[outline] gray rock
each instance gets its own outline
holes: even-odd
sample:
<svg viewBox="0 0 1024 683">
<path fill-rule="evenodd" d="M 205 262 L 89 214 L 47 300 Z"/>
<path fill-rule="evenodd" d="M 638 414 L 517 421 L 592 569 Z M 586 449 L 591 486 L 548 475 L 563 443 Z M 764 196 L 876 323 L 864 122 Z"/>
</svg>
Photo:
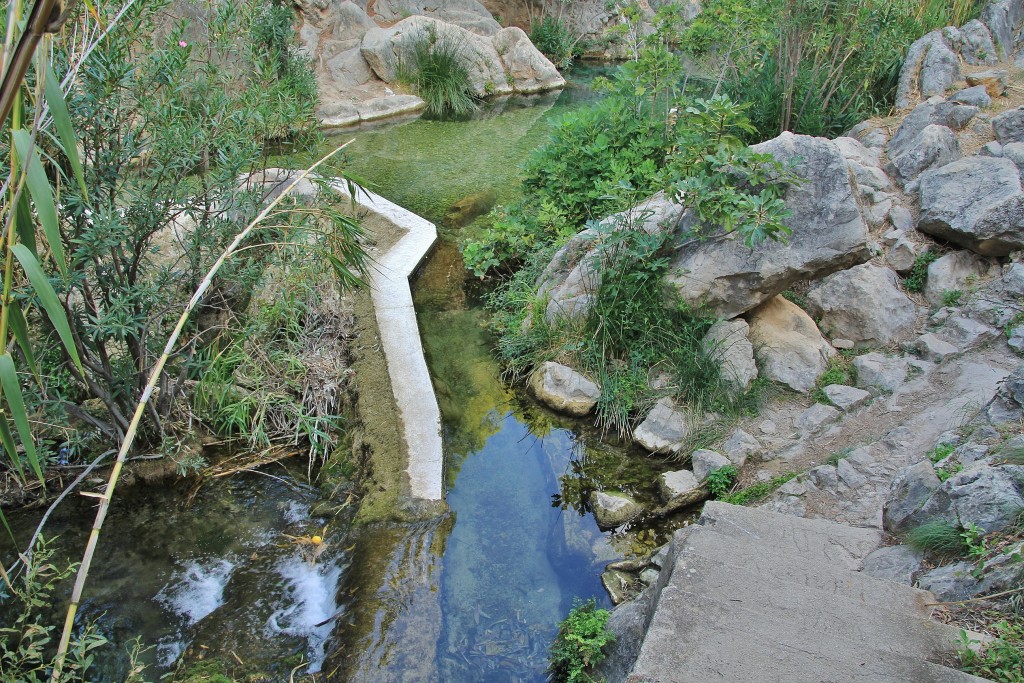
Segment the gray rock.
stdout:
<svg viewBox="0 0 1024 683">
<path fill-rule="evenodd" d="M 869 120 L 855 125 L 851 130 L 846 132 L 843 137 L 849 137 L 859 142 L 864 146 L 871 149 L 878 150 L 884 147 L 890 137 L 887 130 L 874 124 Z"/>
<path fill-rule="evenodd" d="M 658 570 L 649 567 L 639 572 L 639 580 L 645 585 L 652 585 L 658 580 L 659 574 Z"/>
<path fill-rule="evenodd" d="M 917 317 L 917 307 L 898 286 L 898 277 L 892 270 L 867 263 L 833 274 L 813 286 L 806 295 L 812 314 L 819 318 L 821 329 L 830 336 L 852 340 L 857 347 L 883 346 L 913 333 Z"/>
<path fill-rule="evenodd" d="M 890 209 L 889 214 L 889 218 L 892 224 L 896 229 L 904 231 L 911 231 L 914 227 L 913 216 L 907 208 L 897 205 Z"/>
<path fill-rule="evenodd" d="M 942 94 L 960 78 L 960 67 L 958 55 L 954 52 L 941 31 L 933 31 L 914 42 L 908 50 L 899 78 L 896 97 L 896 108 L 906 108 L 919 96 L 929 97 L 933 95 Z"/>
<path fill-rule="evenodd" d="M 927 169 L 942 167 L 962 157 L 958 140 L 955 134 L 946 126 L 932 124 L 927 126 L 914 138 L 897 151 L 890 142 L 890 157 L 885 170 L 903 185 L 916 178 Z"/>
<path fill-rule="evenodd" d="M 823 391 L 831 403 L 846 413 L 865 405 L 872 395 L 865 390 L 850 386 L 835 384 L 824 387 Z"/>
<path fill-rule="evenodd" d="M 921 213 L 917 228 L 928 234 L 948 240 L 983 255 L 1004 256 L 1024 245 L 1024 198 L 1018 169 L 1009 159 L 973 156 L 925 172 L 920 179 Z"/>
<path fill-rule="evenodd" d="M 755 151 L 772 154 L 782 163 L 795 162 L 794 173 L 808 181 L 787 191 L 785 198 L 787 208 L 791 213 L 786 222 L 794 230 L 788 244 L 768 242 L 753 250 L 747 248 L 735 235 L 724 239 L 685 242 L 672 258 L 666 281 L 677 290 L 683 301 L 695 306 L 705 306 L 708 311 L 726 320 L 754 308 L 799 280 L 815 279 L 868 260 L 871 256 L 867 228 L 855 197 L 847 164 L 836 144 L 828 140 L 785 133 L 779 137 L 752 147 Z"/>
<path fill-rule="evenodd" d="M 891 484 L 890 489 L 883 507 L 883 527 L 890 533 L 899 534 L 917 526 L 927 520 L 921 517 L 921 511 L 941 484 L 930 461 L 923 460 L 915 464 L 901 469 L 896 475 Z"/>
<path fill-rule="evenodd" d="M 920 356 L 926 360 L 934 362 L 941 362 L 944 358 L 958 354 L 961 350 L 952 344 L 933 333 L 927 333 L 918 338 L 914 344 L 914 349 L 918 352 Z"/>
<path fill-rule="evenodd" d="M 958 315 L 952 315 L 946 321 L 941 334 L 964 350 L 969 350 L 994 340 L 1001 335 L 999 331 L 976 320 Z"/>
<path fill-rule="evenodd" d="M 943 303 L 943 299 L 946 292 L 957 291 L 966 292 L 970 287 L 971 283 L 978 280 L 986 270 L 985 262 L 974 254 L 967 251 L 957 251 L 945 255 L 928 265 L 927 278 L 923 293 L 926 299 L 933 305 L 937 306 Z"/>
<path fill-rule="evenodd" d="M 973 564 L 965 561 L 955 563 L 936 568 L 919 576 L 917 580 L 918 586 L 933 593 L 938 601 L 944 602 L 968 599 L 976 594 L 979 582 L 971 575 L 974 568 Z"/>
<path fill-rule="evenodd" d="M 721 376 L 737 394 L 746 391 L 757 376 L 757 369 L 754 359 L 754 349 L 749 337 L 749 326 L 745 320 L 739 318 L 731 320 L 718 322 L 711 327 L 701 343 L 707 356 L 720 364 Z"/>
<path fill-rule="evenodd" d="M 762 434 L 769 435 L 777 433 L 777 426 L 775 422 L 771 420 L 764 420 L 759 426 L 759 430 Z"/>
<path fill-rule="evenodd" d="M 1020 297 L 1024 297 L 1024 264 L 1016 263 L 1011 263 L 1005 269 L 1001 277 L 1001 284 L 1005 292 L 1013 296 Z"/>
<path fill-rule="evenodd" d="M 633 437 L 636 442 L 646 449 L 654 453 L 673 454 L 678 452 L 686 438 L 688 433 L 687 417 L 684 413 L 675 409 L 675 405 L 671 398 L 666 397 L 659 400 L 641 423 L 634 431 Z"/>
<path fill-rule="evenodd" d="M 762 449 L 762 445 L 758 442 L 756 438 L 741 429 L 736 428 L 722 446 L 722 450 L 726 457 L 738 468 L 742 468 L 746 461 L 750 458 L 761 453 Z"/>
<path fill-rule="evenodd" d="M 841 414 L 835 407 L 825 405 L 820 403 L 817 403 L 798 414 L 794 421 L 796 428 L 805 433 L 817 433 L 838 420 Z"/>
<path fill-rule="evenodd" d="M 904 545 L 896 545 L 879 548 L 868 555 L 864 561 L 864 574 L 877 578 L 907 585 L 913 585 L 915 573 L 920 570 L 923 560 L 923 554 L 910 546 Z"/>
<path fill-rule="evenodd" d="M 872 387 L 892 392 L 905 382 L 908 370 L 907 360 L 903 358 L 890 358 L 878 353 L 871 353 L 856 357 L 853 363 L 857 379 L 857 387 Z"/>
<path fill-rule="evenodd" d="M 1024 142 L 1024 107 L 1020 107 L 1003 112 L 992 119 L 992 127 L 997 140 L 1004 146 L 1011 143 L 1015 143 Z"/>
<path fill-rule="evenodd" d="M 1002 157 L 1003 155 L 1002 145 L 994 140 L 985 144 L 977 153 L 979 156 Z"/>
<path fill-rule="evenodd" d="M 607 570 L 601 574 L 602 584 L 608 594 L 613 605 L 619 605 L 627 602 L 634 596 L 642 586 L 639 586 L 636 578 L 629 574 L 616 570 Z"/>
<path fill-rule="evenodd" d="M 1017 326 L 1011 331 L 1007 341 L 1008 345 L 1018 353 L 1024 353 L 1024 326 Z"/>
<path fill-rule="evenodd" d="M 951 102 L 984 108 L 991 106 L 992 99 L 983 85 L 978 85 L 960 90 L 950 98 Z"/>
<path fill-rule="evenodd" d="M 599 526 L 606 529 L 616 528 L 631 521 L 641 514 L 643 510 L 642 506 L 631 497 L 623 493 L 615 492 L 592 491 L 589 497 L 589 503 Z"/>
<path fill-rule="evenodd" d="M 373 4 L 373 13 L 381 21 L 391 24 L 414 15 L 421 15 L 459 26 L 482 36 L 492 36 L 502 29 L 485 6 L 476 0 L 444 0 L 444 2 L 435 2 L 431 0 L 376 0 Z M 359 0 L 364 4 L 369 4 L 364 0 Z"/>
<path fill-rule="evenodd" d="M 832 465 L 827 464 L 814 467 L 807 472 L 807 477 L 819 490 L 830 491 L 836 491 L 838 488 L 838 473 L 836 467 Z"/>
<path fill-rule="evenodd" d="M 802 309 L 780 296 L 776 296 L 747 315 L 750 326 L 750 338 L 754 345 L 760 371 L 765 378 L 782 383 L 799 392 L 806 392 L 813 388 L 817 378 L 826 370 L 828 359 L 836 352 L 821 335 L 813 321 Z"/>
<path fill-rule="evenodd" d="M 691 461 L 694 475 L 699 482 L 704 482 L 710 473 L 721 468 L 732 464 L 729 459 L 720 453 L 711 450 L 701 449 L 696 451 L 692 454 Z"/>
<path fill-rule="evenodd" d="M 658 489 L 664 503 L 676 503 L 675 507 L 685 507 L 705 500 L 709 495 L 708 488 L 702 485 L 690 470 L 679 470 L 661 474 L 658 478 Z"/>
<path fill-rule="evenodd" d="M 1019 169 L 1024 166 L 1024 143 L 1017 142 L 1019 143 L 1009 143 L 1002 147 L 1003 156 L 1007 158 L 1015 164 Z"/>
<path fill-rule="evenodd" d="M 889 156 L 903 153 L 914 144 L 914 140 L 930 125 L 942 126 L 955 131 L 962 130 L 978 113 L 977 107 L 959 104 L 938 98 L 933 98 L 916 106 L 903 120 L 886 147 Z"/>
<path fill-rule="evenodd" d="M 1016 421 L 1024 419 L 1024 371 L 1024 365 L 1021 365 L 1002 382 L 997 389 L 996 395 L 986 408 L 985 415 L 993 425 Z"/>
<path fill-rule="evenodd" d="M 956 524 L 966 525 L 972 523 L 987 533 L 1002 530 L 1013 524 L 1024 507 L 1024 501 L 1011 474 L 1000 468 L 982 466 L 960 472 L 941 484 L 921 510 L 919 515 L 923 521 L 938 518 Z"/>
<path fill-rule="evenodd" d="M 593 409 L 601 395 L 600 387 L 571 368 L 554 362 L 548 361 L 532 374 L 530 385 L 536 398 L 555 410 L 576 416 L 586 415 Z"/>
<path fill-rule="evenodd" d="M 901 236 L 889 250 L 886 255 L 886 263 L 896 272 L 902 274 L 909 273 L 912 269 L 918 255 L 918 249 L 916 245 L 908 239 Z"/>
<path fill-rule="evenodd" d="M 966 63 L 972 65 L 991 65 L 998 62 L 998 55 L 990 32 L 987 26 L 977 19 L 973 19 L 959 29 L 962 42 L 960 46 L 960 53 Z"/>
<path fill-rule="evenodd" d="M 851 489 L 856 490 L 867 486 L 869 482 L 867 478 L 861 473 L 850 463 L 848 459 L 840 459 L 836 466 L 837 473 L 840 480 L 844 483 Z"/>
<path fill-rule="evenodd" d="M 998 0 L 986 3 L 981 12 L 979 19 L 989 30 L 1000 59 L 1005 59 L 1013 52 L 1015 45 L 1014 35 L 1017 27 L 1020 23 L 1022 18 L 1022 9 L 1019 2 L 1012 0 Z"/>
<path fill-rule="evenodd" d="M 966 80 L 969 86 L 982 86 L 986 88 L 986 92 L 993 98 L 1005 95 L 1009 81 L 1009 75 L 1007 71 L 1003 70 L 987 70 L 985 71 L 967 75 Z"/>
</svg>

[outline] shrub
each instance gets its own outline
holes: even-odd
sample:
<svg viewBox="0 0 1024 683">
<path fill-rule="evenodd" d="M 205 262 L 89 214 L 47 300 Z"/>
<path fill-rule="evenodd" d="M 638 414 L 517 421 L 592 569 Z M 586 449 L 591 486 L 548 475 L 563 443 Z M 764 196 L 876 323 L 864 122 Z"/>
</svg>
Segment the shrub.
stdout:
<svg viewBox="0 0 1024 683">
<path fill-rule="evenodd" d="M 533 22 L 529 36 L 535 47 L 539 50 L 559 69 L 567 69 L 572 65 L 573 61 L 578 55 L 578 39 L 574 37 L 565 22 L 558 17 L 546 16 L 541 19 Z"/>
<path fill-rule="evenodd" d="M 727 465 L 714 470 L 709 473 L 706 480 L 708 484 L 712 497 L 719 499 L 726 495 L 738 476 L 738 472 L 735 466 L 731 465 Z"/>
<path fill-rule="evenodd" d="M 399 64 L 398 77 L 400 81 L 413 87 L 426 104 L 426 113 L 435 116 L 453 115 L 457 117 L 469 115 L 476 110 L 476 102 L 473 93 L 469 73 L 464 63 L 463 50 L 464 46 L 451 37 L 438 38 L 432 33 L 424 33 L 414 42 L 412 62 Z"/>
<path fill-rule="evenodd" d="M 927 271 L 930 264 L 938 259 L 938 253 L 933 251 L 928 251 L 916 257 L 910 272 L 904 279 L 904 285 L 907 290 L 913 292 L 923 292 L 927 280 Z"/>
<path fill-rule="evenodd" d="M 933 520 L 911 530 L 907 533 L 906 540 L 909 545 L 920 550 L 940 555 L 960 556 L 965 554 L 968 548 L 961 529 L 943 520 Z"/>
<path fill-rule="evenodd" d="M 1024 683 L 1024 624 L 1002 620 L 993 625 L 995 639 L 987 643 L 983 643 L 970 639 L 966 632 L 961 629 L 959 659 L 963 671 L 1001 683 Z"/>
<path fill-rule="evenodd" d="M 798 476 L 798 472 L 789 472 L 772 479 L 767 482 L 760 482 L 721 497 L 721 501 L 736 505 L 745 505 L 749 503 L 755 503 L 767 497 L 774 491 Z"/>
<path fill-rule="evenodd" d="M 550 649 L 548 672 L 551 680 L 561 683 L 589 683 L 595 681 L 591 673 L 592 667 L 605 659 L 604 647 L 615 640 L 615 634 L 606 629 L 609 611 L 597 608 L 593 598 L 583 602 L 576 600 L 569 614 L 559 627 L 558 633 Z"/>
</svg>

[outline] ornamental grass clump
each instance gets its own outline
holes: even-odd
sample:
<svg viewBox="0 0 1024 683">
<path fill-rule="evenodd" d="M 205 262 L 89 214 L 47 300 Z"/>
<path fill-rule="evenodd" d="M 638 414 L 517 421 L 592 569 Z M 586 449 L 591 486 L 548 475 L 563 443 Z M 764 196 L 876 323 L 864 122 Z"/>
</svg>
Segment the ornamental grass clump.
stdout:
<svg viewBox="0 0 1024 683">
<path fill-rule="evenodd" d="M 476 102 L 473 92 L 469 73 L 464 61 L 464 45 L 461 41 L 448 37 L 438 38 L 434 32 L 427 32 L 419 37 L 413 46 L 412 59 L 399 65 L 398 76 L 400 81 L 412 87 L 426 104 L 426 111 L 429 115 L 463 117 L 476 111 Z"/>
</svg>

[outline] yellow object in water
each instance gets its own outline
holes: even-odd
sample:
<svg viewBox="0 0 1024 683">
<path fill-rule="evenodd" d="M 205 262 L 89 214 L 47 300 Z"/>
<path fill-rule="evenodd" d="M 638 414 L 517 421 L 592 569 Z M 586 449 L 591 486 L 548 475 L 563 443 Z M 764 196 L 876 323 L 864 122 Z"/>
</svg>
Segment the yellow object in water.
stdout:
<svg viewBox="0 0 1024 683">
<path fill-rule="evenodd" d="M 314 535 L 310 540 L 313 545 L 319 545 L 323 542 L 323 538 L 322 537 L 318 535 Z"/>
</svg>

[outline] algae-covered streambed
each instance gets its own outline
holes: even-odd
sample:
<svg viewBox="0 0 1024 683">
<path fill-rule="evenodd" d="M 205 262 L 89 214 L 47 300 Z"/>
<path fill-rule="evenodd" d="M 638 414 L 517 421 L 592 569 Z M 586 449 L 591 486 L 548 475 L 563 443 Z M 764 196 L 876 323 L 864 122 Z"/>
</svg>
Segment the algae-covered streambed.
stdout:
<svg viewBox="0 0 1024 683">
<path fill-rule="evenodd" d="M 225 672 L 247 681 L 258 671 L 264 680 L 289 680 L 293 668 L 332 681 L 542 681 L 551 637 L 576 597 L 608 603 L 598 577 L 606 562 L 636 548 L 636 541 L 601 532 L 582 502 L 591 487 L 609 484 L 647 498 L 654 475 L 650 460 L 603 444 L 586 426 L 560 420 L 501 382 L 482 308 L 474 300 L 455 243 L 462 228 L 492 204 L 513 201 L 518 194 L 517 167 L 546 138 L 552 118 L 595 97 L 586 86 L 498 105 L 469 121 L 411 121 L 346 132 L 348 169 L 372 190 L 440 225 L 442 239 L 412 284 L 423 342 L 441 408 L 447 461 L 447 516 L 415 524 L 351 527 L 352 498 L 324 500 L 318 490 L 304 484 L 303 464 L 277 465 L 209 482 L 186 507 L 187 485 L 140 487 L 116 498 L 86 592 L 84 611 L 117 646 L 115 655 L 104 657 L 105 680 L 121 680 L 129 642 L 137 636 L 154 648 L 142 656 L 161 674 L 183 651 L 189 660 L 221 660 Z M 79 499 L 64 504 L 47 533 L 67 539 L 59 554 L 75 558 L 92 517 L 90 501 Z M 323 533 L 328 550 L 311 564 L 296 539 Z M 17 536 L 27 539 L 38 515 L 14 515 Z"/>
</svg>

